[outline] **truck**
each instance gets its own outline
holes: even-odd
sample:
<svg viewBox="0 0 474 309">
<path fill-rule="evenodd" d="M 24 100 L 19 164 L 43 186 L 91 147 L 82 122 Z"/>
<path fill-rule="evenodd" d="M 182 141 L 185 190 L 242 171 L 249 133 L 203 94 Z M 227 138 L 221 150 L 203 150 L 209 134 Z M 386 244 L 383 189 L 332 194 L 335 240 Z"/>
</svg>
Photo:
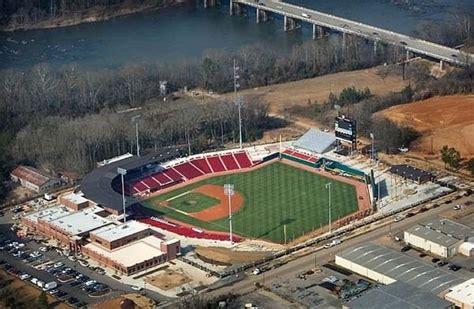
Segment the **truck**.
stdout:
<svg viewBox="0 0 474 309">
<path fill-rule="evenodd" d="M 51 282 L 47 282 L 49 283 L 44 284 L 43 289 L 45 291 L 51 290 L 56 288 L 58 286 L 57 282 L 53 281 Z"/>
</svg>

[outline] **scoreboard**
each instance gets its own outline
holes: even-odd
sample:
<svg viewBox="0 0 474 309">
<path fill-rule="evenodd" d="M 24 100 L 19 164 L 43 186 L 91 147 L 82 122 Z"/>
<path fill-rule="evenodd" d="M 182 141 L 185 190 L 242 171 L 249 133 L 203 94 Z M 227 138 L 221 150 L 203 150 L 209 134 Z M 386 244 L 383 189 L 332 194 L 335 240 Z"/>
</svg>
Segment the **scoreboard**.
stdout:
<svg viewBox="0 0 474 309">
<path fill-rule="evenodd" d="M 342 141 L 351 143 L 354 149 L 356 148 L 357 136 L 357 132 L 356 121 L 345 117 L 343 116 L 339 116 L 335 118 L 335 136 L 338 141 Z"/>
</svg>

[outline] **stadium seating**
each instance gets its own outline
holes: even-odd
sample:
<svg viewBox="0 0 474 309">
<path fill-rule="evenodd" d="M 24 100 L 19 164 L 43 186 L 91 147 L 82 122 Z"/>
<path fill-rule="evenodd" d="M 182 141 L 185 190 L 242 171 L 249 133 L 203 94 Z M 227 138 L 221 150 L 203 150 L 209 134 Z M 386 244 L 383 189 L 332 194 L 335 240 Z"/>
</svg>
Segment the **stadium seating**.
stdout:
<svg viewBox="0 0 474 309">
<path fill-rule="evenodd" d="M 252 166 L 252 163 L 248 156 L 245 152 L 238 152 L 240 153 L 235 153 L 234 156 L 236 160 L 241 168 L 248 168 Z"/>
<path fill-rule="evenodd" d="M 206 159 L 204 158 L 198 158 L 200 159 L 195 159 L 190 162 L 193 164 L 203 172 L 206 174 L 212 173 L 212 171 Z"/>
<path fill-rule="evenodd" d="M 224 155 L 220 156 L 220 157 L 226 168 L 226 170 L 234 170 L 239 169 L 239 167 L 232 154 L 226 154 L 228 155 Z"/>
<path fill-rule="evenodd" d="M 207 159 L 211 167 L 214 172 L 221 172 L 226 171 L 226 169 L 219 156 L 215 156 L 213 157 L 208 157 Z"/>
<path fill-rule="evenodd" d="M 172 168 L 181 174 L 189 180 L 190 179 L 192 179 L 196 177 L 204 175 L 204 174 L 191 164 L 189 162 L 185 162 L 174 167 Z"/>
<path fill-rule="evenodd" d="M 317 157 L 313 155 L 308 155 L 293 149 L 286 149 L 283 153 L 290 155 L 296 158 L 297 158 L 310 162 L 315 163 L 318 161 L 318 157 Z"/>
<path fill-rule="evenodd" d="M 215 154 L 189 160 L 163 170 L 133 181 L 128 182 L 126 192 L 129 195 L 140 195 L 152 192 L 168 187 L 172 186 L 176 183 L 192 179 L 204 175 L 227 171 L 238 170 L 244 168 L 248 168 L 254 165 L 245 151 L 240 151 L 235 153 Z M 120 188 L 115 188 L 118 193 Z"/>
<path fill-rule="evenodd" d="M 225 241 L 229 240 L 229 236 L 227 233 L 206 231 L 195 228 L 182 225 L 162 219 L 153 217 L 140 220 L 142 222 L 179 235 L 192 238 L 208 239 L 212 240 Z M 233 235 L 233 241 L 238 242 L 243 241 L 241 237 Z"/>
</svg>

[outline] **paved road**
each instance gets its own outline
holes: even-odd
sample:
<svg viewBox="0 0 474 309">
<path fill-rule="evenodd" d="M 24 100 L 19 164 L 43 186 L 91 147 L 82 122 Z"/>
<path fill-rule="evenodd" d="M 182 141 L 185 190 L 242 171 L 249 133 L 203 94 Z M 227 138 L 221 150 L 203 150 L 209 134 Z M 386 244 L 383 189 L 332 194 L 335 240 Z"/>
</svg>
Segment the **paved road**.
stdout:
<svg viewBox="0 0 474 309">
<path fill-rule="evenodd" d="M 460 52 L 459 50 L 447 47 L 437 44 L 412 37 L 365 24 L 332 15 L 282 2 L 270 0 L 260 0 L 257 3 L 252 0 L 233 0 L 234 3 L 240 3 L 274 13 L 332 29 L 344 33 L 352 34 L 372 40 L 384 42 L 400 46 L 409 51 L 427 56 L 454 64 L 463 64 L 472 62 L 474 59 L 474 55 Z M 307 14 L 306 18 L 301 14 Z"/>
<path fill-rule="evenodd" d="M 393 234 L 402 231 L 418 222 L 433 218 L 448 210 L 452 209 L 454 204 L 463 203 L 474 198 L 467 197 L 454 202 L 455 203 L 446 204 L 439 207 L 417 215 L 389 225 L 343 242 L 343 243 L 333 248 L 318 250 L 315 254 L 311 254 L 288 263 L 280 267 L 266 272 L 257 276 L 250 276 L 233 284 L 206 294 L 215 296 L 225 294 L 231 292 L 235 292 L 241 294 L 255 290 L 255 283 L 264 281 L 268 285 L 274 280 L 286 276 L 294 276 L 315 266 L 320 266 L 333 259 L 336 253 L 359 244 L 375 240 L 391 232 Z"/>
</svg>

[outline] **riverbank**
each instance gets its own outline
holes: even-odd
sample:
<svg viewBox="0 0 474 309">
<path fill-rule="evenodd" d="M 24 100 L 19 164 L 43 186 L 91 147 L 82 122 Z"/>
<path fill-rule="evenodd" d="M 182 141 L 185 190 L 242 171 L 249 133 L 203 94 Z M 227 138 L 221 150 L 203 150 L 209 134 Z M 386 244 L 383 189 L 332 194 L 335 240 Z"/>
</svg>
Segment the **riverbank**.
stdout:
<svg viewBox="0 0 474 309">
<path fill-rule="evenodd" d="M 106 21 L 116 17 L 124 16 L 144 12 L 149 12 L 168 7 L 175 6 L 188 2 L 188 0 L 164 0 L 158 4 L 145 4 L 141 5 L 129 4 L 119 4 L 105 7 L 101 6 L 88 9 L 69 15 L 46 19 L 28 23 L 21 23 L 14 21 L 6 25 L 0 27 L 0 31 L 6 32 L 23 31 L 39 29 L 47 29 L 73 26 L 85 23 L 89 23 Z"/>
</svg>

